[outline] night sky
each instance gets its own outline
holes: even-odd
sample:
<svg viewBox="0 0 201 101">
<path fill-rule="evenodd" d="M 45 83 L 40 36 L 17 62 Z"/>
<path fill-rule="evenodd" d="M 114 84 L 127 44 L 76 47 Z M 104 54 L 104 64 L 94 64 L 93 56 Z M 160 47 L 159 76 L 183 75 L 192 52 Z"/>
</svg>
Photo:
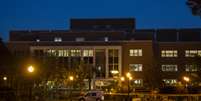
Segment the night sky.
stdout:
<svg viewBox="0 0 201 101">
<path fill-rule="evenodd" d="M 8 34 L 10 30 L 41 30 L 68 29 L 69 23 L 70 18 L 106 18 L 135 17 L 137 24 L 136 24 L 138 29 L 147 28 L 201 28 L 201 17 L 192 16 L 190 10 L 185 3 L 186 3 L 186 0 L 0 0 L 0 37 L 3 37 L 3 40 L 6 41 L 8 40 Z"/>
</svg>

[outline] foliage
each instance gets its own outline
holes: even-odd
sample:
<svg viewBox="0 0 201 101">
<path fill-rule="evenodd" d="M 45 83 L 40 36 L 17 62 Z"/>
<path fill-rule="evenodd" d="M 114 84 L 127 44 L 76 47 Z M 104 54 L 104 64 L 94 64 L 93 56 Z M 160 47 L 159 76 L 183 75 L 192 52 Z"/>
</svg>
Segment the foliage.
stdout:
<svg viewBox="0 0 201 101">
<path fill-rule="evenodd" d="M 91 86 L 90 83 L 91 85 L 91 80 L 93 76 L 93 72 L 94 72 L 92 64 L 85 63 L 85 62 L 81 60 L 79 64 L 78 62 L 75 68 L 75 71 L 74 71 L 76 78 L 76 83 L 78 87 L 79 85 L 80 89 L 83 89 L 84 85 L 84 79 L 88 79 L 89 88 Z"/>
<path fill-rule="evenodd" d="M 200 16 L 201 18 L 201 0 L 188 0 L 187 3 L 187 4 L 191 10 L 192 14 L 196 16 Z"/>
</svg>

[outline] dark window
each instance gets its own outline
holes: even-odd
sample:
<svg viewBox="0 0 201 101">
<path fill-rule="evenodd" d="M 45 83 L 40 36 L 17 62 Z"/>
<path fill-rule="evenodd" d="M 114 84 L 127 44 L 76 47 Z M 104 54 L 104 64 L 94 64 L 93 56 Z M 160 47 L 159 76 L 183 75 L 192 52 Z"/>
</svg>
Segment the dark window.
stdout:
<svg viewBox="0 0 201 101">
<path fill-rule="evenodd" d="M 90 95 L 95 96 L 96 96 L 96 93 L 93 93 Z"/>
</svg>

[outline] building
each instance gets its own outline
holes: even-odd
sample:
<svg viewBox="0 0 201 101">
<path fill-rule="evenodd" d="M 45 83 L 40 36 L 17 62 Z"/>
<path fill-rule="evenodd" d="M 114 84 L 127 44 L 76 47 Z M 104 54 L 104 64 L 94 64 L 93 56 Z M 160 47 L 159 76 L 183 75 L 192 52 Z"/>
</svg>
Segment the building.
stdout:
<svg viewBox="0 0 201 101">
<path fill-rule="evenodd" d="M 11 54 L 5 44 L 1 39 L 0 37 L 0 72 L 1 70 L 0 75 L 0 87 L 4 86 L 8 86 L 11 87 L 11 82 L 13 78 L 13 72 L 15 71 L 12 64 L 13 62 L 12 60 L 13 58 Z"/>
<path fill-rule="evenodd" d="M 136 87 L 159 87 L 160 83 L 165 83 L 167 85 L 175 85 L 179 82 L 182 82 L 182 77 L 186 75 L 193 76 L 191 77 L 201 79 L 198 74 L 201 70 L 199 65 L 194 66 L 197 62 L 197 57 L 201 55 L 201 28 L 193 29 L 135 29 L 135 19 L 131 18 L 123 18 L 117 19 L 71 19 L 70 28 L 69 30 L 48 30 L 30 31 L 32 30 L 24 31 L 11 31 L 8 46 L 11 51 L 17 56 L 28 56 L 30 55 L 41 61 L 50 61 L 50 57 L 56 57 L 55 61 L 51 61 L 51 68 L 57 67 L 59 68 L 63 68 L 67 71 L 73 70 L 77 64 L 83 63 L 88 65 L 84 67 L 84 70 L 91 71 L 96 71 L 92 73 L 88 73 L 92 75 L 92 85 L 98 86 L 100 80 L 102 86 L 107 85 L 105 82 L 117 79 L 122 76 L 125 76 L 127 72 L 131 73 L 133 78 L 131 83 Z"/>
</svg>

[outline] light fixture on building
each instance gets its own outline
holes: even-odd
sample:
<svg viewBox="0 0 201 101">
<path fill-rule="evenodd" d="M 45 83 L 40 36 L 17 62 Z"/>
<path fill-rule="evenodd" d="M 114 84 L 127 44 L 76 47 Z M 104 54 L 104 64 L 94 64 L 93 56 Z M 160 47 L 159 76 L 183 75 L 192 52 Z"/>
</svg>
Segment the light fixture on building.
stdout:
<svg viewBox="0 0 201 101">
<path fill-rule="evenodd" d="M 114 74 L 118 74 L 120 72 L 117 70 L 111 70 L 111 73 Z"/>
<path fill-rule="evenodd" d="M 55 37 L 54 40 L 56 42 L 62 42 L 62 38 L 60 37 Z"/>
<path fill-rule="evenodd" d="M 36 42 L 40 42 L 40 39 L 36 39 Z"/>
<path fill-rule="evenodd" d="M 104 41 L 107 42 L 109 41 L 108 37 L 104 37 Z"/>
<path fill-rule="evenodd" d="M 80 42 L 85 41 L 85 38 L 83 37 L 78 37 L 74 40 L 77 42 Z"/>
<path fill-rule="evenodd" d="M 101 66 L 98 66 L 98 70 L 101 71 Z"/>
<path fill-rule="evenodd" d="M 6 81 L 7 79 L 6 75 L 5 77 L 4 75 L 3 80 Z"/>
</svg>

